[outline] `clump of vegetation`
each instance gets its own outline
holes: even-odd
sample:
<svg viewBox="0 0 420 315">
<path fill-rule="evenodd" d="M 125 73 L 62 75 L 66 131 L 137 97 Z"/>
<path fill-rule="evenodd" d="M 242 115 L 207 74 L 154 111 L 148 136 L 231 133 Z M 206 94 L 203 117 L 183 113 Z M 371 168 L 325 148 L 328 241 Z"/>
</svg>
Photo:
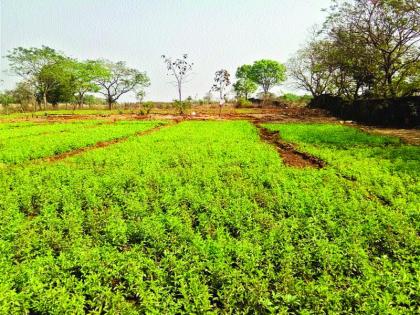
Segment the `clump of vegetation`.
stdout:
<svg viewBox="0 0 420 315">
<path fill-rule="evenodd" d="M 187 110 L 191 108 L 191 101 L 187 100 L 184 101 L 174 100 L 172 104 L 173 104 L 173 106 L 178 112 L 181 115 L 185 114 L 187 111 Z"/>
<path fill-rule="evenodd" d="M 146 115 L 149 115 L 154 107 L 155 107 L 155 103 L 151 101 L 145 101 L 147 102 L 143 102 L 142 101 L 141 106 L 143 110 Z"/>
<path fill-rule="evenodd" d="M 283 101 L 293 106 L 305 106 L 309 103 L 312 98 L 312 96 L 308 95 L 298 95 L 291 93 L 286 93 L 279 97 L 278 96 L 278 100 Z"/>
<path fill-rule="evenodd" d="M 9 106 L 15 102 L 15 99 L 10 91 L 5 91 L 7 92 L 0 93 L 0 104 L 5 114 L 9 114 Z"/>
<path fill-rule="evenodd" d="M 252 107 L 253 106 L 252 102 L 247 99 L 243 98 L 239 98 L 238 100 L 237 98 L 236 105 L 237 107 L 242 108 Z"/>
</svg>

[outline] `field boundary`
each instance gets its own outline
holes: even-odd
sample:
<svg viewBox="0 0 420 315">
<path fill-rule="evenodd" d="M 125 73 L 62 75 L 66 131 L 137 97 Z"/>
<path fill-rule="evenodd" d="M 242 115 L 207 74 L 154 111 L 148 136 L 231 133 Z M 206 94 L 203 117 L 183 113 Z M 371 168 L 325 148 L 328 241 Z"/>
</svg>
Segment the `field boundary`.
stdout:
<svg viewBox="0 0 420 315">
<path fill-rule="evenodd" d="M 258 123 L 254 123 L 259 132 L 260 138 L 265 142 L 275 147 L 277 151 L 282 159 L 285 165 L 298 168 L 303 168 L 308 167 L 320 169 L 326 166 L 326 162 L 319 158 L 304 152 L 299 151 L 290 143 L 281 140 L 279 131 L 273 131 L 268 129 L 264 127 Z"/>
</svg>

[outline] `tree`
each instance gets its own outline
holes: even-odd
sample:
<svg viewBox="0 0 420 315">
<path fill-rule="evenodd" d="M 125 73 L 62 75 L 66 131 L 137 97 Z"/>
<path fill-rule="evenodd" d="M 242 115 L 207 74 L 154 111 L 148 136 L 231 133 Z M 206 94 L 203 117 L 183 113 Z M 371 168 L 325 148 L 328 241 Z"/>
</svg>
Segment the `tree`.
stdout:
<svg viewBox="0 0 420 315">
<path fill-rule="evenodd" d="M 214 91 L 219 92 L 219 97 L 220 101 L 219 106 L 219 116 L 221 113 L 222 107 L 224 103 L 224 100 L 226 96 L 225 93 L 225 89 L 231 84 L 230 79 L 230 75 L 228 71 L 224 69 L 222 69 L 215 72 L 214 82 L 215 82 L 212 87 L 213 92 Z"/>
<path fill-rule="evenodd" d="M 20 104 L 21 110 L 24 111 L 28 109 L 29 104 L 35 104 L 36 100 L 34 94 L 35 96 L 35 93 L 32 88 L 31 84 L 30 84 L 26 81 L 22 81 L 17 83 L 16 87 L 11 92 L 13 96 L 13 97 L 18 104 Z"/>
<path fill-rule="evenodd" d="M 160 56 L 162 57 L 167 68 L 168 73 L 166 74 L 173 76 L 175 80 L 175 84 L 177 88 L 178 92 L 178 98 L 179 102 L 182 102 L 182 87 L 188 78 L 188 77 L 192 70 L 193 63 L 188 61 L 188 55 L 184 54 L 182 57 L 174 60 L 170 57 L 164 55 Z"/>
<path fill-rule="evenodd" d="M 6 56 L 9 60 L 11 70 L 24 79 L 31 85 L 36 93 L 41 95 L 44 106 L 45 109 L 47 105 L 47 94 L 57 83 L 57 79 L 60 74 L 60 67 L 55 66 L 67 58 L 64 55 L 47 46 L 43 46 L 40 48 L 25 48 L 21 47 L 15 48 Z"/>
<path fill-rule="evenodd" d="M 212 91 L 211 89 L 204 95 L 203 100 L 206 104 L 210 104 L 212 102 L 213 94 L 212 96 Z"/>
<path fill-rule="evenodd" d="M 6 91 L 2 93 L 0 93 L 0 103 L 5 111 L 7 115 L 9 112 L 9 106 L 15 102 L 15 100 L 11 91 Z"/>
<path fill-rule="evenodd" d="M 136 94 L 136 99 L 141 103 L 142 103 L 146 94 L 144 90 L 139 90 Z"/>
<path fill-rule="evenodd" d="M 130 68 L 126 66 L 125 62 L 121 61 L 115 63 L 110 61 L 103 60 L 98 62 L 108 71 L 102 76 L 94 80 L 102 89 L 98 92 L 105 96 L 108 104 L 109 109 L 112 109 L 112 105 L 124 94 L 130 92 L 134 92 L 150 85 L 150 81 L 146 73 L 133 68 Z"/>
<path fill-rule="evenodd" d="M 225 89 L 231 84 L 230 79 L 230 75 L 228 71 L 224 69 L 223 69 L 216 71 L 215 75 L 214 80 L 215 83 L 213 84 L 212 89 L 214 91 L 219 92 L 219 97 L 220 99 L 224 99 L 225 95 Z"/>
<path fill-rule="evenodd" d="M 415 81 L 414 77 L 420 61 L 419 43 L 420 39 L 420 2 L 416 0 L 383 0 L 379 1 L 365 0 L 347 1 L 335 1 L 324 27 L 327 34 L 340 50 L 342 55 L 349 61 L 347 69 L 343 69 L 345 74 L 350 74 L 354 78 L 363 82 L 366 73 L 375 94 L 384 97 L 395 97 L 410 93 L 406 90 L 410 85 L 415 91 L 415 87 L 406 83 Z M 370 56 L 374 65 L 365 73 L 364 62 L 368 60 Z M 359 64 L 353 61 L 362 57 L 363 61 Z M 360 49 L 366 47 L 365 53 Z"/>
<path fill-rule="evenodd" d="M 91 60 L 80 62 L 75 60 L 72 65 L 72 71 L 73 79 L 72 77 L 75 93 L 75 97 L 79 108 L 82 108 L 84 102 L 84 98 L 86 93 L 90 93 L 99 92 L 100 88 L 95 81 L 102 78 L 106 78 L 110 76 L 109 70 L 100 62 Z"/>
<path fill-rule="evenodd" d="M 268 95 L 270 89 L 284 81 L 286 78 L 286 74 L 285 76 L 286 69 L 284 65 L 276 61 L 272 60 L 262 59 L 263 60 L 256 61 L 251 67 L 248 75 L 251 80 L 257 84 L 263 89 L 264 95 Z"/>
<path fill-rule="evenodd" d="M 307 47 L 300 49 L 295 56 L 290 59 L 287 67 L 289 76 L 293 79 L 295 87 L 308 91 L 315 97 L 325 93 L 330 88 L 333 74 L 333 69 L 328 64 L 325 59 L 325 52 L 329 49 L 331 49 L 329 42 L 320 40 L 313 40 L 308 43 Z"/>
<path fill-rule="evenodd" d="M 250 75 L 251 70 L 252 66 L 250 65 L 245 64 L 237 68 L 236 75 L 237 80 L 233 85 L 234 91 L 235 91 L 238 98 L 241 98 L 248 99 L 249 95 L 253 93 L 257 90 L 257 86 L 256 83 L 251 80 Z"/>
<path fill-rule="evenodd" d="M 238 98 L 242 98 L 246 99 L 250 98 L 248 97 L 257 90 L 257 85 L 252 81 L 248 79 L 238 79 L 233 85 L 234 91 L 235 91 Z"/>
</svg>

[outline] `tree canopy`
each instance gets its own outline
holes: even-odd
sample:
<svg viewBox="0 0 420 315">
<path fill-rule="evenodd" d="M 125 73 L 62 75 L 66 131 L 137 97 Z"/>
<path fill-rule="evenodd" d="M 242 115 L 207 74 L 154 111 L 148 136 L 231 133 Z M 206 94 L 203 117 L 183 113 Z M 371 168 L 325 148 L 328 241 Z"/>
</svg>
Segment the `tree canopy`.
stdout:
<svg viewBox="0 0 420 315">
<path fill-rule="evenodd" d="M 133 68 L 128 67 L 125 62 L 121 61 L 117 62 L 113 62 L 105 60 L 96 61 L 103 66 L 107 71 L 102 76 L 98 77 L 95 81 L 100 87 L 99 93 L 103 94 L 106 98 L 110 110 L 113 104 L 123 95 L 130 92 L 138 93 L 138 91 L 150 85 L 150 80 L 146 73 Z"/>
<path fill-rule="evenodd" d="M 327 93 L 350 99 L 379 97 L 383 98 L 409 96 L 420 92 L 420 3 L 416 0 L 383 0 L 379 1 L 363 0 L 334 1 L 328 12 L 328 16 L 321 30 L 289 62 L 289 74 L 295 81 L 296 86 L 311 92 L 314 96 Z"/>
<path fill-rule="evenodd" d="M 286 78 L 286 67 L 282 64 L 274 60 L 262 59 L 263 60 L 256 61 L 251 65 L 246 64 L 239 67 L 236 72 L 236 76 L 238 80 L 234 85 L 234 88 L 237 94 L 247 98 L 249 94 L 255 92 L 257 88 L 257 85 L 262 88 L 264 95 L 268 95 L 271 88 L 283 82 Z"/>
</svg>

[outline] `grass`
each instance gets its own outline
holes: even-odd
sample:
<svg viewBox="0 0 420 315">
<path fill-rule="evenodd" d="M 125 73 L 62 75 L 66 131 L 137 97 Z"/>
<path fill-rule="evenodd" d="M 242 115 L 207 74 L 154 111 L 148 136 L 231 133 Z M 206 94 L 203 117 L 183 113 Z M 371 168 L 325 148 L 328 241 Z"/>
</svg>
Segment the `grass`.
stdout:
<svg viewBox="0 0 420 315">
<path fill-rule="evenodd" d="M 191 313 L 236 314 L 264 314 L 375 313 L 414 314 L 418 311 L 419 229 L 419 148 L 403 145 L 396 139 L 368 135 L 344 126 L 289 124 L 268 124 L 269 128 L 279 130 L 282 137 L 305 150 L 326 160 L 329 165 L 323 169 L 296 169 L 285 166 L 274 149 L 269 145 L 260 141 L 257 130 L 248 122 L 232 121 L 228 122 L 184 122 L 142 137 L 131 137 L 127 141 L 72 157 L 53 164 L 45 163 L 0 169 L 0 313 L 82 314 L 87 313 L 133 314 L 144 313 L 167 314 Z"/>
</svg>

